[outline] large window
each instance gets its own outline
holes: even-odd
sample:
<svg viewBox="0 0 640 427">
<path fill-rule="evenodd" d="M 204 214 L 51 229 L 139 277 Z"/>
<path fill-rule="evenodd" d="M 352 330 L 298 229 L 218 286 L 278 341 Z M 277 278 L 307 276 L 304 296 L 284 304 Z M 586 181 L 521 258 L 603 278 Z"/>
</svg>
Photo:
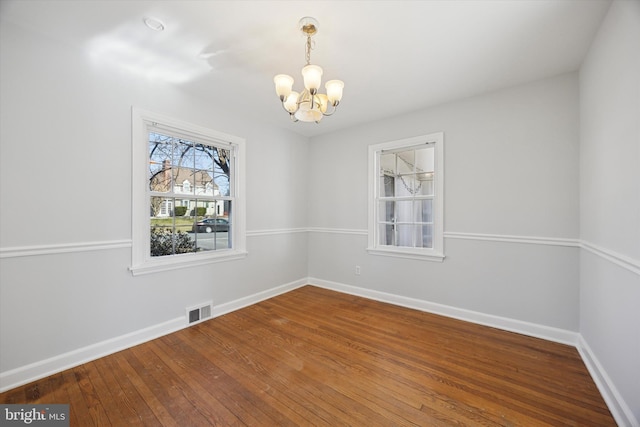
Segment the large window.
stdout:
<svg viewBox="0 0 640 427">
<path fill-rule="evenodd" d="M 131 269 L 134 274 L 158 271 L 237 258 L 245 255 L 244 205 L 242 172 L 244 143 L 243 139 L 142 110 L 133 109 L 133 260 Z"/>
<path fill-rule="evenodd" d="M 369 147 L 369 243 L 368 252 L 376 254 L 441 261 L 444 257 L 443 246 L 443 133 L 439 133 L 374 145 Z"/>
</svg>

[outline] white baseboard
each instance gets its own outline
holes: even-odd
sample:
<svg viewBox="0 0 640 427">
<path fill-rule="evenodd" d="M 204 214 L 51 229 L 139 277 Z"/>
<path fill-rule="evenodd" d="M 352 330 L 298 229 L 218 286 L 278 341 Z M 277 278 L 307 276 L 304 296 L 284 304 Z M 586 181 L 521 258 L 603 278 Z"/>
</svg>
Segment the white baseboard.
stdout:
<svg viewBox="0 0 640 427">
<path fill-rule="evenodd" d="M 273 288 L 245 297 L 226 303 L 214 306 L 213 311 L 213 317 L 220 316 L 240 309 L 287 292 L 288 292 L 307 284 L 309 283 L 306 278 Z"/>
<path fill-rule="evenodd" d="M 343 284 L 315 278 L 309 278 L 309 283 L 321 287 L 345 293 L 363 297 L 383 302 L 458 319 L 530 336 L 573 346 L 577 344 L 578 336 L 577 332 L 570 331 L 498 316 L 468 310 L 408 297 Z"/>
<path fill-rule="evenodd" d="M 619 426 L 640 427 L 640 423 L 622 397 L 582 335 L 581 334 L 576 347 L 593 379 L 609 408 L 614 418 Z"/>
<path fill-rule="evenodd" d="M 185 317 L 183 316 L 146 328 L 68 352 L 5 372 L 0 373 L 0 393 L 8 390 L 57 373 L 125 349 L 176 331 L 185 327 Z"/>
<path fill-rule="evenodd" d="M 11 389 L 66 370 L 94 360 L 177 331 L 188 326 L 186 315 L 159 324 L 81 348 L 11 370 L 0 373 L 0 393 Z M 307 279 L 301 279 L 296 281 L 213 307 L 213 318 L 289 291 L 307 284 Z"/>
</svg>

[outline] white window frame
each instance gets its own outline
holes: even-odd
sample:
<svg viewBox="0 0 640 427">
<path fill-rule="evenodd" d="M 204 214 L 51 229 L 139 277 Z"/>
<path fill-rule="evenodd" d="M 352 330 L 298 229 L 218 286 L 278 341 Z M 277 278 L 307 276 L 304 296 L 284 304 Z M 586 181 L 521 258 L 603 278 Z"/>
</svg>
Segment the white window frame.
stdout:
<svg viewBox="0 0 640 427">
<path fill-rule="evenodd" d="M 391 141 L 368 146 L 368 243 L 367 252 L 371 254 L 396 257 L 441 262 L 445 259 L 444 248 L 444 134 L 440 132 L 406 139 Z M 379 244 L 379 234 L 378 219 L 379 211 L 377 207 L 380 196 L 379 181 L 379 165 L 380 153 L 387 150 L 395 150 L 415 148 L 427 144 L 434 144 L 434 186 L 433 209 L 434 220 L 433 233 L 433 248 L 419 248 L 384 245 Z"/>
<path fill-rule="evenodd" d="M 133 107 L 132 112 L 132 263 L 129 269 L 135 275 L 171 270 L 243 258 L 247 256 L 246 245 L 245 154 L 246 144 L 245 139 L 213 130 L 157 113 Z M 169 128 L 187 138 L 193 138 L 197 140 L 215 141 L 216 146 L 223 147 L 228 146 L 232 151 L 232 173 L 230 185 L 235 188 L 235 198 L 232 211 L 233 225 L 230 238 L 234 246 L 228 250 L 199 252 L 158 257 L 150 257 L 150 224 L 149 220 L 150 202 L 150 191 L 148 183 L 148 139 L 149 127 L 159 123 L 164 128 Z"/>
</svg>

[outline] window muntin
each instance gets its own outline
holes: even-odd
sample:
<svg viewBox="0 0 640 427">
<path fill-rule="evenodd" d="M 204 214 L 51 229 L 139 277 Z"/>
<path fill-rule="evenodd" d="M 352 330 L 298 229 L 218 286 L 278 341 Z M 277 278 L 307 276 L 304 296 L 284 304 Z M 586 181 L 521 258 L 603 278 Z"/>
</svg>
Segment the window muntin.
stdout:
<svg viewBox="0 0 640 427">
<path fill-rule="evenodd" d="M 198 265 L 225 260 L 236 259 L 246 256 L 244 181 L 244 139 L 215 131 L 155 113 L 134 108 L 132 112 L 133 182 L 132 225 L 133 245 L 131 270 L 134 275 Z M 225 227 L 215 227 L 209 232 L 198 226 L 198 222 L 206 219 L 225 220 Z"/>
<path fill-rule="evenodd" d="M 369 198 L 369 253 L 443 260 L 443 152 L 442 148 L 443 135 L 439 133 L 398 141 L 369 146 L 370 193 Z"/>
</svg>

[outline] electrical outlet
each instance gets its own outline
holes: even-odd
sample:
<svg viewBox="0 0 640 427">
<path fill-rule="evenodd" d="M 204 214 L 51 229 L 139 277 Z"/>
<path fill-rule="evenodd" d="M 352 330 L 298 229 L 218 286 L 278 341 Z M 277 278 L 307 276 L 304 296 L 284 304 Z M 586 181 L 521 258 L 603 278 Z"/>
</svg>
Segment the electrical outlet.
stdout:
<svg viewBox="0 0 640 427">
<path fill-rule="evenodd" d="M 361 273 L 361 267 L 358 265 L 356 265 L 355 268 L 355 273 L 356 275 L 360 275 Z"/>
</svg>

